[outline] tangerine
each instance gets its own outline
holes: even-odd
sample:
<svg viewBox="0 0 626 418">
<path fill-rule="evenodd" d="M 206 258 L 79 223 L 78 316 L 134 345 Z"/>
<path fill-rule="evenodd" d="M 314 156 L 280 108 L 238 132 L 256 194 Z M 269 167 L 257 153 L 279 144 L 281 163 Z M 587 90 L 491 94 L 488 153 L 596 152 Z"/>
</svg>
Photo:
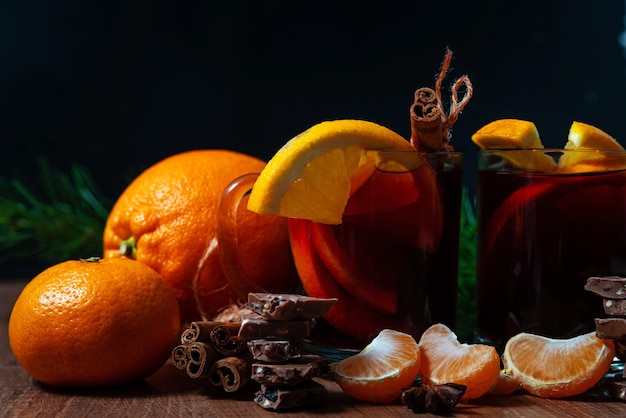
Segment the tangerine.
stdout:
<svg viewBox="0 0 626 418">
<path fill-rule="evenodd" d="M 593 387 L 608 371 L 615 354 L 615 347 L 613 341 L 598 338 L 593 331 L 568 339 L 555 339 L 528 333 L 520 333 L 513 337 L 507 342 L 502 359 L 504 365 L 523 388 L 534 395 L 546 398 L 560 398 L 578 395 Z"/>
<path fill-rule="evenodd" d="M 434 324 L 423 333 L 419 343 L 421 354 L 421 365 L 420 374 L 422 379 L 429 384 L 436 384 L 455 383 L 465 385 L 467 389 L 462 399 L 465 400 L 478 398 L 487 393 L 498 380 L 500 375 L 500 358 L 494 347 L 481 344 L 461 344 L 454 333 L 445 324 Z"/>
<path fill-rule="evenodd" d="M 225 275 L 218 249 L 219 244 L 216 237 L 218 225 L 218 204 L 226 187 L 240 176 L 261 171 L 265 166 L 265 162 L 249 155 L 227 150 L 196 150 L 173 155 L 153 165 L 140 174 L 119 197 L 108 217 L 104 233 L 104 254 L 106 258 L 128 255 L 156 270 L 173 288 L 180 303 L 184 320 L 189 321 L 211 318 L 227 306 L 247 298 L 247 294 L 238 293 Z M 245 204 L 240 204 L 237 213 L 239 220 L 236 235 L 242 270 L 246 272 L 249 281 L 270 292 L 286 292 L 292 290 L 297 280 L 291 257 L 286 219 L 275 216 L 257 214 L 247 210 Z"/>
<path fill-rule="evenodd" d="M 10 346 L 17 360 L 36 379 L 46 384 L 56 386 L 106 386 L 125 383 L 145 378 L 161 367 L 168 358 L 180 335 L 180 318 L 178 302 L 170 287 L 157 272 L 138 262 L 123 258 L 118 259 L 86 261 L 66 261 L 46 269 L 26 285 L 13 307 L 9 321 L 8 330 Z"/>
<path fill-rule="evenodd" d="M 409 388 L 418 375 L 420 368 L 420 349 L 412 336 L 395 330 L 383 329 L 361 352 L 338 362 L 334 369 L 335 379 L 344 392 L 357 399 L 370 402 L 383 403 L 390 402 L 400 397 L 402 388 Z"/>
</svg>

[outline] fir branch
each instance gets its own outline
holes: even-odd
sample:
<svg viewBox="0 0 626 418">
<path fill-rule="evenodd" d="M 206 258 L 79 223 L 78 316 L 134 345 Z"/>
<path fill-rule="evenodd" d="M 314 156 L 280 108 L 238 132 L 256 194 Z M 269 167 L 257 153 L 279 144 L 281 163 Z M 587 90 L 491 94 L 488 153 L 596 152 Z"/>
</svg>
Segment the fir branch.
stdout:
<svg viewBox="0 0 626 418">
<path fill-rule="evenodd" d="M 46 160 L 40 160 L 38 181 L 42 190 L 33 190 L 21 179 L 0 177 L 0 263 L 25 260 L 40 261 L 50 264 L 76 258 L 102 254 L 102 232 L 112 203 L 100 191 L 87 169 L 76 165 L 72 166 L 69 175 L 52 169 Z"/>
<path fill-rule="evenodd" d="M 477 223 L 475 205 L 475 199 L 470 197 L 468 189 L 464 188 L 462 193 L 461 221 L 459 243 L 459 259 L 457 309 L 457 319 L 456 330 L 459 340 L 470 343 L 474 338 L 474 331 L 476 319 L 476 274 L 477 240 Z"/>
</svg>

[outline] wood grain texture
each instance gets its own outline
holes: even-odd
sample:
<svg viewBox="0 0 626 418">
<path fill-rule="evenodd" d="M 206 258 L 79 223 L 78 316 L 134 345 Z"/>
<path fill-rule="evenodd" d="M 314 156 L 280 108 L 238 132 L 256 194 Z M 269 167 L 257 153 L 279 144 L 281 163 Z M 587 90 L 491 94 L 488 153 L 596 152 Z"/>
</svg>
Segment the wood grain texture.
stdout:
<svg viewBox="0 0 626 418">
<path fill-rule="evenodd" d="M 366 417 L 375 418 L 425 416 L 430 414 L 415 414 L 398 403 L 390 405 L 373 405 L 358 402 L 347 397 L 334 382 L 324 379 L 317 380 L 328 388 L 330 395 L 329 402 L 317 408 L 281 413 L 265 411 L 252 401 L 255 388 L 251 383 L 244 391 L 233 394 L 224 393 L 202 380 L 192 380 L 168 362 L 156 373 L 143 382 L 128 386 L 93 390 L 62 390 L 45 387 L 32 379 L 19 365 L 10 351 L 7 334 L 8 319 L 13 304 L 26 282 L 22 280 L 4 280 L 0 281 L 0 417 L 186 417 L 278 417 L 282 418 L 319 416 Z M 599 416 L 616 417 L 626 415 L 626 404 L 599 397 L 587 396 L 571 400 L 546 400 L 527 395 L 486 397 L 455 407 L 454 416 L 545 417 L 595 417 Z"/>
</svg>

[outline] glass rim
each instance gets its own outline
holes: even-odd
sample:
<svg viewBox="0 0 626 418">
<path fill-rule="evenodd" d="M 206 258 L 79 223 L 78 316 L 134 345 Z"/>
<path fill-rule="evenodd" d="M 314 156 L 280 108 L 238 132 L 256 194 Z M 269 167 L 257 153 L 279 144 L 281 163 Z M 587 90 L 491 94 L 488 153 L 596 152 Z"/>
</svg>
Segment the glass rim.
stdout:
<svg viewBox="0 0 626 418">
<path fill-rule="evenodd" d="M 549 148 L 508 148 L 486 149 L 478 149 L 479 154 L 484 154 L 486 155 L 498 153 L 499 154 L 503 153 L 520 152 L 529 152 L 556 153 L 602 153 L 618 155 L 626 153 L 626 150 L 615 150 L 583 149 L 555 148 Z"/>
</svg>

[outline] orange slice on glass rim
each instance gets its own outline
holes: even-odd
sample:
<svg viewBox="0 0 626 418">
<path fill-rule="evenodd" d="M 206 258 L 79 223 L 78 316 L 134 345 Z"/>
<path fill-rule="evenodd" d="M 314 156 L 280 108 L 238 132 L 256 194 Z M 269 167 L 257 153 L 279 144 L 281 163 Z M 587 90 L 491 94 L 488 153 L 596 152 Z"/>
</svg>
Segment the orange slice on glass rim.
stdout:
<svg viewBox="0 0 626 418">
<path fill-rule="evenodd" d="M 502 150 L 512 150 L 501 154 L 510 164 L 526 172 L 551 172 L 556 168 L 556 164 L 552 157 L 545 154 L 540 150 L 544 148 L 537 129 L 533 122 L 517 119 L 498 119 L 487 124 L 481 128 L 472 135 L 472 141 L 478 145 L 481 149 Z"/>
<path fill-rule="evenodd" d="M 625 150 L 614 137 L 594 126 L 580 122 L 574 121 L 571 126 L 568 135 L 568 139 L 564 149 L 581 151 L 574 153 L 566 153 L 560 158 L 557 171 L 570 173 L 581 172 L 610 171 L 622 169 L 626 168 L 626 157 L 620 152 Z"/>
<path fill-rule="evenodd" d="M 376 151 L 414 151 L 408 155 L 400 153 L 398 158 L 384 163 L 388 168 L 400 171 L 411 171 L 426 162 L 408 141 L 393 131 L 373 122 L 358 120 L 334 120 L 317 124 L 288 141 L 271 159 L 261 173 L 254 186 L 248 202 L 248 209 L 255 212 L 304 219 L 327 224 L 340 224 L 349 196 L 364 183 L 374 171 L 381 154 Z"/>
</svg>

